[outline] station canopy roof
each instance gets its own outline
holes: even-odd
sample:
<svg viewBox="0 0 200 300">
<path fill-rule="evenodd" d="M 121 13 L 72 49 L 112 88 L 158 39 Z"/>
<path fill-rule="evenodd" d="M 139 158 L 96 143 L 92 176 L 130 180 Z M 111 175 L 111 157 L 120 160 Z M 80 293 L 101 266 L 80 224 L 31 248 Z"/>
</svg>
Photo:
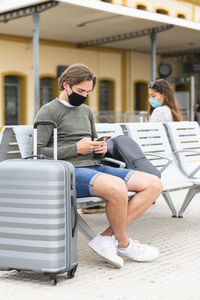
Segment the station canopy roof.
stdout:
<svg viewBox="0 0 200 300">
<path fill-rule="evenodd" d="M 136 9 L 95 0 L 63 0 L 57 1 L 9 0 L 0 0 L 0 35 L 8 35 L 26 37 L 33 37 L 33 24 L 31 14 L 33 10 L 32 6 L 39 5 L 38 8 L 40 12 L 39 31 L 40 39 L 76 43 L 77 47 L 100 46 L 151 53 L 151 46 L 150 33 L 153 31 L 157 32 L 157 53 L 165 55 L 173 55 L 194 52 L 200 52 L 200 23 L 188 21 L 183 19 Z"/>
</svg>

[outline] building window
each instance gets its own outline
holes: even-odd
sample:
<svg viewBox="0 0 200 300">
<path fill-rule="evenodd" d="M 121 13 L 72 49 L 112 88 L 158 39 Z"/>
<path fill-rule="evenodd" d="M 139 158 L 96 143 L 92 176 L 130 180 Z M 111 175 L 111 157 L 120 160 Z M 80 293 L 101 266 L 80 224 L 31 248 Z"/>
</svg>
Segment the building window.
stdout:
<svg viewBox="0 0 200 300">
<path fill-rule="evenodd" d="M 101 111 L 105 111 L 114 110 L 114 90 L 114 84 L 112 81 L 108 80 L 100 80 L 99 83 L 99 110 Z"/>
<path fill-rule="evenodd" d="M 141 4 L 139 4 L 135 7 L 138 9 L 143 10 L 147 10 L 146 6 Z"/>
<path fill-rule="evenodd" d="M 55 83 L 55 79 L 47 77 L 44 77 L 40 79 L 40 106 L 42 106 L 50 101 L 54 99 L 55 95 L 55 88 L 54 90 Z"/>
<path fill-rule="evenodd" d="M 99 83 L 99 110 L 96 116 L 98 122 L 115 122 L 114 102 L 114 82 L 110 80 L 100 80 Z"/>
<path fill-rule="evenodd" d="M 18 113 L 19 111 L 19 86 L 18 77 L 16 76 L 5 76 L 4 83 L 4 95 L 5 103 L 4 101 L 5 113 L 5 125 L 18 125 L 19 123 Z"/>
<path fill-rule="evenodd" d="M 134 106 L 136 111 L 145 111 L 147 110 L 148 96 L 148 84 L 146 82 L 142 82 L 136 82 L 134 86 L 134 93 L 135 97 L 134 102 Z"/>
<path fill-rule="evenodd" d="M 167 11 L 163 9 L 158 9 L 157 8 L 156 13 L 165 14 L 163 15 L 168 15 L 168 11 Z"/>
<path fill-rule="evenodd" d="M 186 16 L 184 14 L 180 13 L 178 13 L 177 16 L 179 18 L 186 19 Z"/>
</svg>

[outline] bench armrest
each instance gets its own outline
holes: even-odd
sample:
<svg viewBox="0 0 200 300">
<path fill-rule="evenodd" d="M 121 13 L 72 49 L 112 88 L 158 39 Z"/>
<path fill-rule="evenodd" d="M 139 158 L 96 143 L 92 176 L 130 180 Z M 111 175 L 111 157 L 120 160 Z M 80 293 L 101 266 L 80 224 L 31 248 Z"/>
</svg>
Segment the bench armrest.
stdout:
<svg viewBox="0 0 200 300">
<path fill-rule="evenodd" d="M 180 159 L 178 157 L 178 162 L 183 173 L 189 178 L 193 179 L 195 174 L 200 170 L 200 164 L 195 168 L 194 169 L 191 173 L 186 172 L 182 164 Z M 181 150 L 177 151 L 174 151 L 174 153 L 177 157 L 179 153 L 192 153 L 199 154 L 200 156 L 200 152 L 199 151 L 191 150 Z"/>
<path fill-rule="evenodd" d="M 104 157 L 100 160 L 103 164 L 103 162 L 109 162 L 113 163 L 117 165 L 121 168 L 125 168 L 126 166 L 127 165 L 123 162 L 109 157 Z"/>
<path fill-rule="evenodd" d="M 167 160 L 167 163 L 159 170 L 161 174 L 170 164 L 171 164 L 173 160 L 168 158 L 169 157 L 163 156 L 165 155 L 155 154 L 145 152 L 145 154 L 144 152 L 145 156 L 151 156 L 159 158 L 162 158 Z"/>
</svg>

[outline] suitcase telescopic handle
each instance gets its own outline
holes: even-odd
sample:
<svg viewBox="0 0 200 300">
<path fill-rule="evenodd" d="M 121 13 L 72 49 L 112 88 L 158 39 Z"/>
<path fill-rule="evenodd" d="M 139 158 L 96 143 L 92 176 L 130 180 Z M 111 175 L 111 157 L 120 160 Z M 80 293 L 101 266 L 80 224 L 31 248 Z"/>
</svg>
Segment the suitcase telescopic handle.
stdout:
<svg viewBox="0 0 200 300">
<path fill-rule="evenodd" d="M 33 155 L 36 156 L 37 156 L 37 127 L 40 125 L 51 125 L 53 128 L 53 157 L 56 161 L 57 159 L 57 124 L 55 122 L 48 120 L 40 120 L 42 121 L 38 121 L 33 124 Z"/>
<path fill-rule="evenodd" d="M 43 120 L 39 121 L 36 121 L 33 126 L 34 130 L 35 129 L 40 125 L 52 125 L 53 128 L 57 128 L 57 124 L 55 122 L 48 120 Z"/>
</svg>

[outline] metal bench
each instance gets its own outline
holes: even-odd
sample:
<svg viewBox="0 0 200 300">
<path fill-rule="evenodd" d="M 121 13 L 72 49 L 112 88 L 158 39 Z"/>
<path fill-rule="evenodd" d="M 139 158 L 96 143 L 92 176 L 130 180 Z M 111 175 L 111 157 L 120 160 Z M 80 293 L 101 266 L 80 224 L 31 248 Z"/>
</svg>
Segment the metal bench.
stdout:
<svg viewBox="0 0 200 300">
<path fill-rule="evenodd" d="M 169 136 L 170 142 L 174 151 L 174 154 L 178 163 L 178 165 L 183 174 L 187 177 L 187 180 L 193 184 L 197 188 L 190 189 L 188 195 L 185 199 L 179 211 L 179 216 L 181 217 L 191 201 L 195 195 L 199 192 L 200 178 L 200 128 L 197 122 L 184 121 L 182 122 L 173 122 L 163 123 L 166 129 Z"/>
<path fill-rule="evenodd" d="M 163 184 L 164 189 L 162 193 L 163 196 L 172 213 L 172 216 L 175 217 L 177 213 L 170 195 L 170 192 L 184 189 L 188 189 L 188 191 L 183 202 L 184 208 L 180 210 L 178 216 L 182 218 L 182 214 L 185 209 L 185 204 L 190 202 L 196 193 L 200 193 L 200 179 L 199 183 L 189 179 L 180 169 L 175 158 L 167 135 L 163 123 L 146 123 L 126 123 L 129 135 L 132 138 L 138 143 L 148 159 L 161 171 L 161 180 Z M 168 123 L 170 127 L 171 123 Z M 179 124 L 181 122 L 176 122 Z"/>
</svg>

